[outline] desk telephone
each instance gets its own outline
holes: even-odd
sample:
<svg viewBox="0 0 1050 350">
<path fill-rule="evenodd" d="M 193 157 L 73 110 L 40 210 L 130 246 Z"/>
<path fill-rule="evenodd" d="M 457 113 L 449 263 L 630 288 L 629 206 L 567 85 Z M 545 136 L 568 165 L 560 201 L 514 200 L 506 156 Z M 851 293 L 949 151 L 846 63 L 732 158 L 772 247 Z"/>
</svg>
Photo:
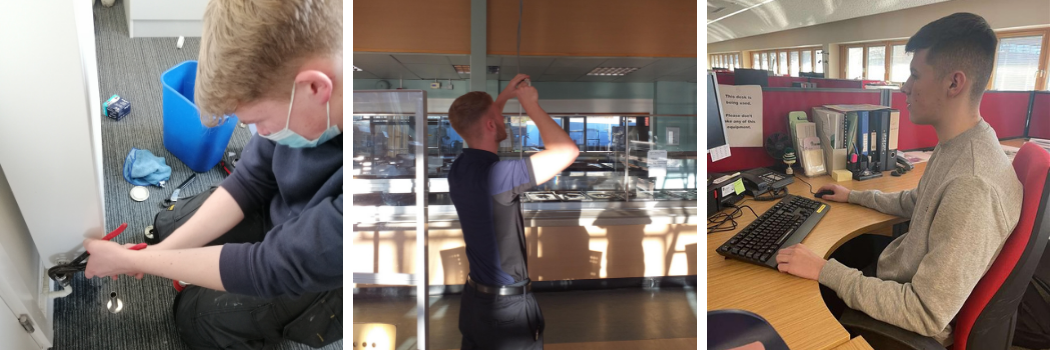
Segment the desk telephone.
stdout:
<svg viewBox="0 0 1050 350">
<path fill-rule="evenodd" d="M 787 193 L 787 186 L 794 182 L 794 177 L 766 168 L 757 168 L 740 173 L 748 194 L 760 201 L 780 199 L 784 197 Z"/>
</svg>

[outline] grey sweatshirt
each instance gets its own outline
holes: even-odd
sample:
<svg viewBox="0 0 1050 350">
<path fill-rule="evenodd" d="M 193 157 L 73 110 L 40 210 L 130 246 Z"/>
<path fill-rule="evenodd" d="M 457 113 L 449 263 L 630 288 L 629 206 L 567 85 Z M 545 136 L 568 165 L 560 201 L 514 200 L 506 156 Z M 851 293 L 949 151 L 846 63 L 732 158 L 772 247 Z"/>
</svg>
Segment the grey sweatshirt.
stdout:
<svg viewBox="0 0 1050 350">
<path fill-rule="evenodd" d="M 959 311 L 978 281 L 988 269 L 1019 220 L 1022 198 L 1022 187 L 992 128 L 982 118 L 977 125 L 954 138 L 937 144 L 916 189 L 893 193 L 883 193 L 876 190 L 850 192 L 849 202 L 871 208 L 887 214 L 910 218 L 910 231 L 891 242 L 878 258 L 876 277 L 864 277 L 859 270 L 847 267 L 834 259 L 829 260 L 819 274 L 819 282 L 835 291 L 849 307 L 863 312 L 874 318 L 923 335 L 933 337 L 943 344 L 950 343 L 951 329 L 949 324 Z"/>
</svg>

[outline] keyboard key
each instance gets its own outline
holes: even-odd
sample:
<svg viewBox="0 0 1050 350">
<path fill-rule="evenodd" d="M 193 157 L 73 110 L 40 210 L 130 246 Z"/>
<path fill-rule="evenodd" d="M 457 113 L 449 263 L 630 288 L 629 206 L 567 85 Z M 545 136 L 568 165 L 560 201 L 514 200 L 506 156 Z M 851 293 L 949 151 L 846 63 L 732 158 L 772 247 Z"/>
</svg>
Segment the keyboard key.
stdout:
<svg viewBox="0 0 1050 350">
<path fill-rule="evenodd" d="M 771 256 L 771 254 L 764 254 L 758 259 L 760 260 L 764 262 L 764 261 L 768 261 Z"/>
</svg>

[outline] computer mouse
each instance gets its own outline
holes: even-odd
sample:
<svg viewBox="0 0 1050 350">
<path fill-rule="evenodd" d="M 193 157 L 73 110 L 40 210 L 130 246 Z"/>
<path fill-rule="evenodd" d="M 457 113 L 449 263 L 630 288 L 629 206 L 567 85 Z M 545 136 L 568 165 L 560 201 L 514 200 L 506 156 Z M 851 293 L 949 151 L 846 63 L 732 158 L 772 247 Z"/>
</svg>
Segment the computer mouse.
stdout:
<svg viewBox="0 0 1050 350">
<path fill-rule="evenodd" d="M 823 191 L 818 191 L 814 196 L 817 198 L 821 198 L 826 195 L 833 195 L 834 193 L 834 191 L 828 190 L 821 190 Z"/>
</svg>

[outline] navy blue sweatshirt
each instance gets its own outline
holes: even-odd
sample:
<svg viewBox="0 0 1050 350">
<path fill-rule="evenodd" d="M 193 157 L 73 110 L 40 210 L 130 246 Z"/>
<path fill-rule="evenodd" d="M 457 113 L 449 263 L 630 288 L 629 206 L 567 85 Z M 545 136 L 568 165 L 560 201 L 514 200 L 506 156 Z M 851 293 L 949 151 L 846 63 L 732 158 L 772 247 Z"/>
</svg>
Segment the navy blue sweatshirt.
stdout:
<svg viewBox="0 0 1050 350">
<path fill-rule="evenodd" d="M 235 170 L 221 185 L 235 200 L 243 212 L 248 213 L 258 210 L 269 210 L 273 228 L 261 243 L 224 244 L 220 259 L 220 277 L 226 292 L 265 297 L 285 295 L 298 296 L 305 293 L 325 291 L 341 287 L 343 283 L 343 228 L 343 137 L 340 135 L 314 148 L 290 148 L 258 136 L 253 136 L 245 148 Z"/>
</svg>

